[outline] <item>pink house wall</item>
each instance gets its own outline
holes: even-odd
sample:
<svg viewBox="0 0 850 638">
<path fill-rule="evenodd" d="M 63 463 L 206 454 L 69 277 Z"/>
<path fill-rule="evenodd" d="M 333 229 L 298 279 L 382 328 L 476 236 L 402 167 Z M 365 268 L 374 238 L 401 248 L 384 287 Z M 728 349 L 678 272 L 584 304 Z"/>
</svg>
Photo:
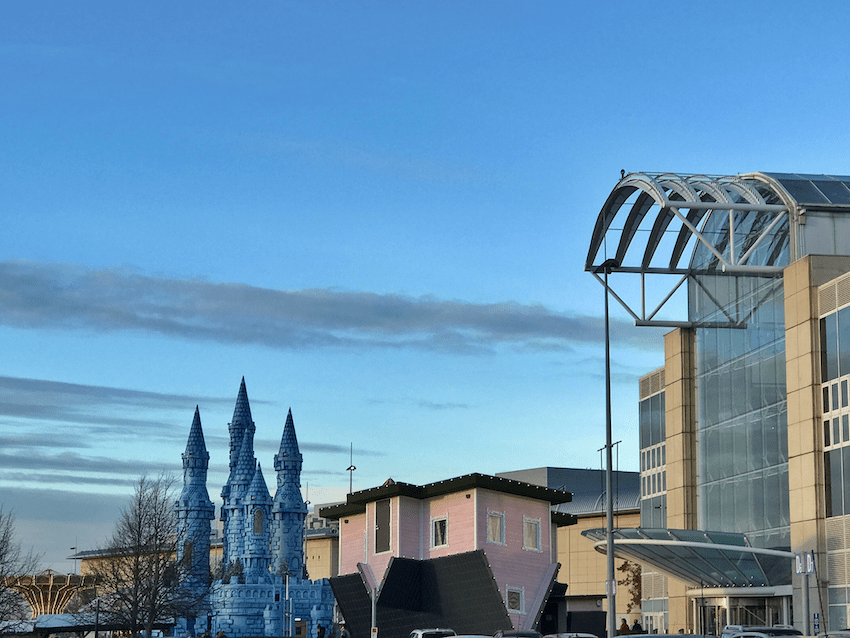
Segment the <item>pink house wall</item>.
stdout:
<svg viewBox="0 0 850 638">
<path fill-rule="evenodd" d="M 339 557 L 339 574 L 357 573 L 357 562 L 363 562 L 368 560 L 365 550 L 366 527 L 367 517 L 365 513 L 352 516 L 343 517 L 340 521 L 339 542 L 340 546 Z"/>
<path fill-rule="evenodd" d="M 429 559 L 481 549 L 485 552 L 502 598 L 506 599 L 508 587 L 522 591 L 526 614 L 509 613 L 516 628 L 525 628 L 528 617 L 529 608 L 545 584 L 540 580 L 546 569 L 554 560 L 553 533 L 548 502 L 477 488 L 423 500 L 407 497 L 391 498 L 391 551 L 375 554 L 375 502 L 368 503 L 364 514 L 345 517 L 340 521 L 340 574 L 357 573 L 357 562 L 368 562 L 377 580 L 382 580 L 392 556 L 420 559 Z M 505 544 L 487 541 L 487 521 L 489 512 L 503 514 L 505 523 Z M 523 549 L 523 526 L 526 517 L 540 522 L 540 550 Z M 432 547 L 432 520 L 446 516 L 448 523 L 448 546 Z"/>
<path fill-rule="evenodd" d="M 374 533 L 375 525 L 375 503 L 367 504 L 366 513 L 346 517 L 341 520 L 340 531 L 340 574 L 356 573 L 358 562 L 369 562 L 378 581 L 382 578 L 392 556 L 420 559 L 425 559 L 476 550 L 475 502 L 471 490 L 463 493 L 446 495 L 424 500 L 406 497 L 395 497 L 391 499 L 391 551 L 376 554 Z M 448 521 L 448 546 L 431 548 L 431 529 L 432 519 L 446 516 Z"/>
<path fill-rule="evenodd" d="M 548 503 L 532 499 L 481 489 L 477 493 L 478 537 L 479 547 L 484 549 L 502 597 L 506 599 L 508 587 L 520 589 L 523 593 L 524 605 L 527 610 L 542 588 L 541 576 L 552 562 L 551 530 L 551 517 Z M 487 518 L 489 512 L 504 514 L 505 530 L 505 545 L 487 541 Z M 540 550 L 523 549 L 523 527 L 525 517 L 540 521 Z M 521 627 L 525 621 L 525 614 L 510 613 L 511 618 L 517 628 Z"/>
<path fill-rule="evenodd" d="M 434 558 L 471 551 L 477 549 L 475 534 L 476 527 L 474 497 L 474 490 L 468 490 L 457 493 L 442 495 L 424 501 L 424 510 L 420 535 L 423 542 L 423 559 Z M 447 546 L 432 547 L 432 520 L 446 516 L 447 522 L 447 539 Z"/>
<path fill-rule="evenodd" d="M 357 573 L 357 562 L 369 562 L 376 579 L 380 582 L 391 558 L 395 556 L 414 558 L 420 558 L 419 531 L 420 527 L 421 505 L 419 500 L 407 497 L 395 497 L 390 499 L 391 532 L 390 537 L 390 551 L 375 553 L 375 502 L 367 503 L 365 513 L 344 517 L 340 522 L 340 555 L 339 574 Z"/>
</svg>

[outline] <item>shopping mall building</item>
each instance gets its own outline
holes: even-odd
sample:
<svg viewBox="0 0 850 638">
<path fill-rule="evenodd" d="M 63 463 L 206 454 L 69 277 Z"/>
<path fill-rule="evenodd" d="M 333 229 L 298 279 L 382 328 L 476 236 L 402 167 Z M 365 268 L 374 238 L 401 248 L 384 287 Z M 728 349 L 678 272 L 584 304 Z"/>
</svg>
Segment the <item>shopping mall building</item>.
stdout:
<svg viewBox="0 0 850 638">
<path fill-rule="evenodd" d="M 635 173 L 624 175 L 610 194 L 596 223 L 585 266 L 639 325 L 672 328 L 664 337 L 665 365 L 640 379 L 641 528 L 616 530 L 615 555 L 643 564 L 642 614 L 647 631 L 717 633 L 726 624 L 792 623 L 809 636 L 850 626 L 850 354 L 850 177 L 767 173 L 720 177 L 693 175 Z M 605 552 L 605 530 L 590 530 L 584 534 Z"/>
</svg>

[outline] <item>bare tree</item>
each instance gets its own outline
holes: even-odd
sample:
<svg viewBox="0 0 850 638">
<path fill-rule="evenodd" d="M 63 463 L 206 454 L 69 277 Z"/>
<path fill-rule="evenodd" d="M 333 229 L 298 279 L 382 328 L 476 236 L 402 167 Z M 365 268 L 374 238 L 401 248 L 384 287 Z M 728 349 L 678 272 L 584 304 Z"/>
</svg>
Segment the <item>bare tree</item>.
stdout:
<svg viewBox="0 0 850 638">
<path fill-rule="evenodd" d="M 102 557 L 95 562 L 93 570 L 97 578 L 101 613 L 108 622 L 124 625 L 134 637 L 141 629 L 150 638 L 155 623 L 179 616 L 184 616 L 201 603 L 201 597 L 181 587 L 182 566 L 177 563 L 177 517 L 175 511 L 174 478 L 167 476 L 152 478 L 143 475 L 137 483 L 133 496 L 121 515 Z"/>
<path fill-rule="evenodd" d="M 16 540 L 15 531 L 15 517 L 11 511 L 7 512 L 0 505 L 0 621 L 23 620 L 29 616 L 28 607 L 20 593 L 11 587 L 17 577 L 35 573 L 39 557 L 33 555 L 31 551 L 24 553 L 21 544 Z"/>
<path fill-rule="evenodd" d="M 635 608 L 640 608 L 642 599 L 642 569 L 639 563 L 624 560 L 617 570 L 624 573 L 624 578 L 616 581 L 619 586 L 626 586 L 629 595 L 626 610 L 628 614 Z"/>
</svg>

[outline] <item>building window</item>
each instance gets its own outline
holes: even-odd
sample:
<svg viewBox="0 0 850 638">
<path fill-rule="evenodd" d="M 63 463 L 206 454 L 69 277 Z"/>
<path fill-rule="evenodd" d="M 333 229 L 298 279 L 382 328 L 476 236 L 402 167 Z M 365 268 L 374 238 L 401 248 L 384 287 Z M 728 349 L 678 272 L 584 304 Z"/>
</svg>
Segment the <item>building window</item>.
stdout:
<svg viewBox="0 0 850 638">
<path fill-rule="evenodd" d="M 509 612 L 521 613 L 525 613 L 524 606 L 524 588 L 521 588 L 506 586 L 506 605 Z"/>
<path fill-rule="evenodd" d="M 491 543 L 501 544 L 505 544 L 505 518 L 503 513 L 497 512 L 488 512 L 487 519 L 487 541 Z"/>
<path fill-rule="evenodd" d="M 190 566 L 193 561 L 193 542 L 186 540 L 183 545 L 183 564 L 186 566 Z"/>
<path fill-rule="evenodd" d="M 258 508 L 254 510 L 253 521 L 253 530 L 254 534 L 258 535 L 263 533 L 263 510 Z"/>
<path fill-rule="evenodd" d="M 390 551 L 391 547 L 391 508 L 389 499 L 385 499 L 375 502 L 375 553 Z"/>
<path fill-rule="evenodd" d="M 523 517 L 523 548 L 530 550 L 541 551 L 540 519 L 534 519 Z"/>
<path fill-rule="evenodd" d="M 436 547 L 447 546 L 448 544 L 447 527 L 448 522 L 446 517 L 441 517 L 432 519 L 432 531 L 431 546 Z"/>
<path fill-rule="evenodd" d="M 847 486 L 850 478 L 850 407 L 848 399 L 848 383 L 850 379 L 850 307 L 845 307 L 820 319 L 821 360 L 822 364 L 821 403 L 823 415 L 824 477 L 827 518 L 850 515 L 850 491 Z"/>
</svg>

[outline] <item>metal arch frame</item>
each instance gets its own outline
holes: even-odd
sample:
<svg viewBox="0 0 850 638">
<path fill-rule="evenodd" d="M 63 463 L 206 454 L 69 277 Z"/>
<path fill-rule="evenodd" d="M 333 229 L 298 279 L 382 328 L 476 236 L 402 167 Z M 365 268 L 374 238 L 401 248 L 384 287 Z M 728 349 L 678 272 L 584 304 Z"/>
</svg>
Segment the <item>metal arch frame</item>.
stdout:
<svg viewBox="0 0 850 638">
<path fill-rule="evenodd" d="M 586 261 L 585 267 L 631 316 L 637 326 L 692 327 L 694 322 L 655 319 L 657 315 L 682 285 L 696 274 L 747 274 L 780 277 L 784 266 L 754 265 L 748 263 L 755 251 L 783 220 L 796 218 L 793 201 L 772 182 L 757 175 L 714 177 L 668 173 L 629 173 L 622 178 L 609 195 L 596 221 Z M 616 293 L 601 275 L 602 267 L 596 263 L 609 230 L 626 203 L 637 192 L 637 198 L 629 208 L 615 253 L 616 267 L 609 267 L 608 272 L 640 275 L 640 310 L 636 311 Z M 776 215 L 752 240 L 743 254 L 738 257 L 735 242 L 735 215 L 737 211 L 772 213 Z M 640 266 L 624 265 L 623 261 L 633 244 L 641 223 L 654 205 L 660 207 L 644 248 Z M 728 260 L 716 247 L 716 243 L 702 234 L 713 211 L 728 211 L 729 217 L 726 241 L 729 248 Z M 718 268 L 709 271 L 695 268 L 690 264 L 686 267 L 678 266 L 692 237 L 702 244 L 717 260 Z M 680 277 L 656 307 L 647 313 L 646 275 L 672 275 Z M 667 267 L 661 268 L 650 265 L 669 225 L 676 218 L 681 224 Z M 757 182 L 770 192 L 783 204 L 769 204 L 755 186 Z M 734 326 L 743 327 L 744 322 L 727 316 L 730 321 L 701 325 Z M 735 197 L 744 201 L 733 201 Z"/>
</svg>

